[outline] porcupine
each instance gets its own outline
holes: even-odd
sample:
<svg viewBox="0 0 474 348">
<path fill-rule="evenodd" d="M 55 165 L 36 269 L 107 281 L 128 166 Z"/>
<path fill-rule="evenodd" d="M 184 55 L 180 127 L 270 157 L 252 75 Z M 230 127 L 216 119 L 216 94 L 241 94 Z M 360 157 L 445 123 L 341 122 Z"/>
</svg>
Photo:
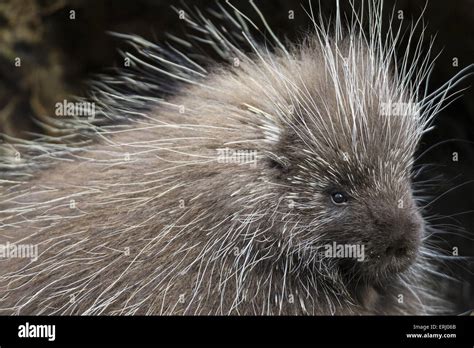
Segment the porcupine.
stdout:
<svg viewBox="0 0 474 348">
<path fill-rule="evenodd" d="M 198 40 L 171 38 L 173 45 L 159 46 L 135 35 L 114 34 L 131 43 L 135 51 L 123 53 L 132 65 L 113 77 L 104 76 L 91 85 L 91 99 L 97 107 L 94 121 L 78 117 L 69 122 L 70 131 L 59 142 L 45 136 L 32 141 L 8 139 L 4 147 L 18 151 L 17 161 L 3 157 L 0 222 L 2 243 L 37 245 L 39 252 L 37 259 L 1 259 L 0 276 L 0 306 L 2 314 L 425 314 L 446 310 L 430 284 L 432 253 L 424 243 L 429 232 L 412 184 L 414 155 L 417 144 L 460 75 L 430 95 L 421 87 L 434 65 L 429 53 L 422 53 L 423 36 L 414 38 L 415 24 L 408 36 L 411 43 L 397 60 L 395 50 L 402 34 L 392 28 L 382 36 L 381 2 L 368 1 L 368 20 L 355 10 L 345 30 L 338 7 L 333 26 L 315 17 L 311 3 L 307 10 L 315 29 L 297 44 L 283 44 L 271 30 L 258 8 L 252 3 L 263 30 L 231 4 L 218 5 L 220 12 L 213 15 L 227 24 L 223 30 L 198 10 L 185 12 L 186 23 L 199 34 Z M 365 245 L 365 259 L 328 257 L 323 248 L 332 245 Z M 191 53 L 198 42 L 210 45 L 216 54 L 231 64 L 216 64 L 210 58 Z M 399 116 L 381 111 L 381 105 L 417 105 L 411 114 Z M 266 31 L 264 45 L 254 35 Z"/>
</svg>

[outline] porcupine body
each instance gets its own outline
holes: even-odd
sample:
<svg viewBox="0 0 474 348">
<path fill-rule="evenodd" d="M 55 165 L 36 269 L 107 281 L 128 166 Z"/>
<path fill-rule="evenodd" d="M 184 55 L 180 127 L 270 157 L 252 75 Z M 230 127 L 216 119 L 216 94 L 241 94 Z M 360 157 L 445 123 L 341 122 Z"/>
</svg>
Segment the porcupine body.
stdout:
<svg viewBox="0 0 474 348">
<path fill-rule="evenodd" d="M 207 65 L 171 46 L 165 49 L 140 38 L 124 35 L 138 52 L 125 54 L 134 66 L 117 77 L 98 80 L 92 93 L 98 112 L 94 122 L 79 118 L 70 122 L 76 137 L 64 146 L 46 139 L 8 143 L 21 154 L 20 160 L 11 163 L 4 159 L 0 211 L 0 242 L 38 245 L 38 259 L 2 259 L 0 270 L 0 306 L 1 314 L 427 314 L 441 309 L 429 283 L 431 265 L 424 248 L 427 228 L 414 195 L 411 181 L 414 149 L 449 88 L 429 97 L 419 89 L 432 66 L 429 54 L 422 55 L 418 44 L 397 61 L 394 50 L 400 32 L 382 36 L 379 3 L 370 3 L 369 33 L 363 34 L 361 19 L 354 13 L 348 30 L 343 32 L 339 12 L 331 28 L 313 18 L 316 29 L 299 44 L 284 46 L 261 20 L 273 45 L 259 45 L 249 31 L 257 26 L 231 5 L 222 9 L 221 17 L 229 23 L 228 31 L 220 30 L 200 14 L 186 19 L 229 65 Z M 365 260 L 329 257 L 320 251 L 332 244 L 365 246 Z M 381 112 L 381 105 L 416 105 L 416 111 L 402 117 Z M 239 45 L 251 47 L 246 53 Z"/>
</svg>

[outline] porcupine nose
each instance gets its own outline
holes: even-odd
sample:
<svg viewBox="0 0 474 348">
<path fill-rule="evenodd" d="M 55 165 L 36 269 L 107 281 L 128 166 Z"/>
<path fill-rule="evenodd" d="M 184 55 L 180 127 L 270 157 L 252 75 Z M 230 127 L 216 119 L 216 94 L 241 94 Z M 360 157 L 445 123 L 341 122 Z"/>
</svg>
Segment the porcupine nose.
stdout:
<svg viewBox="0 0 474 348">
<path fill-rule="evenodd" d="M 417 216 L 398 216 L 391 224 L 391 228 L 388 228 L 387 243 L 383 249 L 383 253 L 386 258 L 391 258 L 395 260 L 399 260 L 406 259 L 407 262 L 415 256 L 419 246 L 421 237 L 422 224 L 420 220 Z"/>
<path fill-rule="evenodd" d="M 393 242 L 386 248 L 385 252 L 386 256 L 402 257 L 410 253 L 411 248 L 410 243 L 405 239 L 407 238 L 402 238 Z"/>
<path fill-rule="evenodd" d="M 381 205 L 376 209 L 372 209 L 376 236 L 375 235 L 369 246 L 371 250 L 369 252 L 372 261 L 376 264 L 382 267 L 390 267 L 391 270 L 397 272 L 402 270 L 409 266 L 415 259 L 420 245 L 423 225 L 423 221 L 420 215 L 404 209 L 392 209 L 388 206 Z"/>
</svg>

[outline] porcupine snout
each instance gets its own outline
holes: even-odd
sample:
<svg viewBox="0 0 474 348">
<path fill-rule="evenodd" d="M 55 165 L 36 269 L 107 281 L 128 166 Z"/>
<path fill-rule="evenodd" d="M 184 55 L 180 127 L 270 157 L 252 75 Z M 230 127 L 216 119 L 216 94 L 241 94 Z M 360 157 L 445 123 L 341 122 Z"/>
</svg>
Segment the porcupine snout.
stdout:
<svg viewBox="0 0 474 348">
<path fill-rule="evenodd" d="M 379 235 L 369 240 L 368 249 L 370 257 L 381 270 L 393 272 L 399 272 L 404 270 L 412 264 L 416 258 L 420 246 L 424 228 L 423 219 L 417 211 L 412 209 L 403 209 L 396 205 L 393 208 L 388 205 L 378 205 L 375 209 L 371 208 L 371 214 L 373 218 L 373 223 L 375 227 L 375 233 Z"/>
</svg>

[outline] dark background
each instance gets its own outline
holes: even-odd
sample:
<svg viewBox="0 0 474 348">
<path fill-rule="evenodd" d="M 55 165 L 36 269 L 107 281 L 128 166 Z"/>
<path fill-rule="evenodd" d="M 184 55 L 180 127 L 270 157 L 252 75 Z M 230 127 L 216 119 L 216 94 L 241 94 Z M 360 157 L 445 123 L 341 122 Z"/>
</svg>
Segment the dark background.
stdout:
<svg viewBox="0 0 474 348">
<path fill-rule="evenodd" d="M 117 51 L 124 43 L 106 34 L 106 30 L 138 34 L 156 42 L 164 42 L 166 32 L 181 34 L 184 24 L 170 7 L 170 3 L 180 8 L 180 3 L 175 1 L 60 0 L 56 1 L 24 0 L 0 0 L 0 132 L 19 137 L 32 137 L 28 132 L 56 134 L 46 126 L 52 121 L 46 116 L 53 114 L 55 103 L 73 95 L 87 95 L 87 80 L 111 67 L 121 64 L 122 60 Z M 464 92 L 462 97 L 439 114 L 435 121 L 436 128 L 423 138 L 419 151 L 422 156 L 417 163 L 433 165 L 418 180 L 437 178 L 433 185 L 425 187 L 425 192 L 434 198 L 425 212 L 431 223 L 443 232 L 436 237 L 439 246 L 449 251 L 456 246 L 461 256 L 472 256 L 465 259 L 446 260 L 444 272 L 457 278 L 459 282 L 440 282 L 439 286 L 456 305 L 456 311 L 461 312 L 474 308 L 474 181 L 474 130 L 474 87 Z M 429 90 L 433 91 L 463 68 L 474 62 L 474 0 L 462 0 L 454 1 L 434 0 L 429 2 L 424 16 L 428 35 L 437 35 L 433 52 L 441 52 L 429 83 Z M 255 0 L 258 6 L 278 36 L 296 40 L 312 27 L 302 7 L 308 8 L 308 1 L 272 0 Z M 403 25 L 409 26 L 411 18 L 417 19 L 425 5 L 425 0 L 385 1 L 384 17 L 388 20 L 392 8 L 403 11 L 404 18 Z M 247 1 L 232 1 L 240 10 L 254 20 L 257 16 Z M 321 0 L 321 10 L 325 18 L 335 10 L 335 0 Z M 216 8 L 215 1 L 185 1 L 187 5 L 201 8 Z M 469 77 L 459 88 L 474 86 L 474 77 Z M 21 67 L 14 67 L 15 57 L 21 57 Z M 69 19 L 70 10 L 74 10 L 76 19 Z M 290 10 L 294 11 L 294 19 L 287 18 Z M 458 154 L 458 162 L 452 160 L 454 151 Z M 313 0 L 313 8 L 318 11 L 318 2 Z M 453 66 L 453 58 L 458 58 L 458 66 Z M 345 9 L 349 9 L 347 1 L 342 1 Z M 35 119 L 45 123 L 40 125 Z"/>
</svg>

